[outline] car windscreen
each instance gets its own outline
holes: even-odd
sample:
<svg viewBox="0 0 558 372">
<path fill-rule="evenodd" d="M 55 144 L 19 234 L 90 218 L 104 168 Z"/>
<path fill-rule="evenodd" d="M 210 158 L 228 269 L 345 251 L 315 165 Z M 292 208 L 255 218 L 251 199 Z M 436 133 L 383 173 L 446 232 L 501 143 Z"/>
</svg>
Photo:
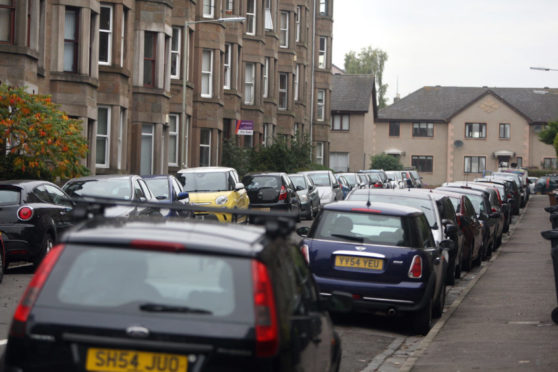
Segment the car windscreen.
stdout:
<svg viewBox="0 0 558 372">
<path fill-rule="evenodd" d="M 132 199 L 132 190 L 130 180 L 126 178 L 116 178 L 112 179 L 101 179 L 81 180 L 71 181 L 64 186 L 64 191 L 71 197 L 81 197 L 88 196 L 108 198 L 112 198 L 128 200 Z"/>
<path fill-rule="evenodd" d="M 347 200 L 364 201 L 369 200 L 372 202 L 383 202 L 414 207 L 420 209 L 425 215 L 431 227 L 435 229 L 438 228 L 433 208 L 432 203 L 429 199 L 416 198 L 410 197 L 405 197 L 400 194 L 386 195 L 371 192 L 367 193 L 350 194 L 347 198 Z"/>
<path fill-rule="evenodd" d="M 346 211 L 324 210 L 314 233 L 313 238 L 360 243 L 389 245 L 398 246 L 410 246 L 404 227 L 402 217 L 378 214 L 366 213 L 358 213 Z"/>
<path fill-rule="evenodd" d="M 245 186 L 246 190 L 256 190 L 264 188 L 268 188 L 277 189 L 281 187 L 282 185 L 280 176 L 263 175 L 259 176 L 253 176 L 249 175 L 244 177 L 242 181 Z"/>
<path fill-rule="evenodd" d="M 316 186 L 331 186 L 329 175 L 326 173 L 315 173 L 311 174 L 307 174 L 312 180 Z"/>
<path fill-rule="evenodd" d="M 289 176 L 295 186 L 295 187 L 299 187 L 299 186 L 306 190 L 307 187 L 306 182 L 303 176 L 298 176 L 292 175 L 294 176 Z"/>
<path fill-rule="evenodd" d="M 8 205 L 19 204 L 20 202 L 20 192 L 19 190 L 9 189 L 0 189 L 0 205 Z"/>
<path fill-rule="evenodd" d="M 191 192 L 210 192 L 227 191 L 229 190 L 228 183 L 228 177 L 226 172 L 195 172 L 191 173 L 184 173 L 179 175 L 184 186 L 184 191 Z"/>
<path fill-rule="evenodd" d="M 251 274 L 251 261 L 248 259 L 224 256 L 188 253 L 178 254 L 171 252 L 79 245 L 66 246 L 42 292 L 38 302 L 46 306 L 116 312 L 120 314 L 141 312 L 148 313 L 159 312 L 163 314 L 181 314 L 206 317 L 215 317 L 237 321 L 246 321 L 253 318 L 253 302 Z"/>
<path fill-rule="evenodd" d="M 144 179 L 152 193 L 160 200 L 166 200 L 170 199 L 169 194 L 169 184 L 167 178 L 144 178 Z"/>
</svg>

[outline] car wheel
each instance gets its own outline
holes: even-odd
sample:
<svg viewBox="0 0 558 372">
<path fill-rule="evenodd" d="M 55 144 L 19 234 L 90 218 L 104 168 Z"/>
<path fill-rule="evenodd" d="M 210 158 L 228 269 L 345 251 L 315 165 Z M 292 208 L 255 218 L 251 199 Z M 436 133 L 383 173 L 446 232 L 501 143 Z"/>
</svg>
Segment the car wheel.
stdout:
<svg viewBox="0 0 558 372">
<path fill-rule="evenodd" d="M 438 297 L 433 306 L 432 312 L 432 316 L 435 318 L 439 318 L 442 316 L 446 298 L 446 284 L 442 282 L 442 287 L 438 296 Z"/>
<path fill-rule="evenodd" d="M 430 297 L 427 302 L 423 308 L 415 312 L 412 317 L 412 327 L 415 332 L 425 336 L 429 331 L 432 325 L 432 300 Z"/>
<path fill-rule="evenodd" d="M 54 244 L 54 241 L 51 234 L 50 233 L 46 233 L 43 239 L 39 253 L 34 259 L 33 262 L 35 268 L 38 267 L 43 258 L 49 253 L 52 248 Z"/>
</svg>

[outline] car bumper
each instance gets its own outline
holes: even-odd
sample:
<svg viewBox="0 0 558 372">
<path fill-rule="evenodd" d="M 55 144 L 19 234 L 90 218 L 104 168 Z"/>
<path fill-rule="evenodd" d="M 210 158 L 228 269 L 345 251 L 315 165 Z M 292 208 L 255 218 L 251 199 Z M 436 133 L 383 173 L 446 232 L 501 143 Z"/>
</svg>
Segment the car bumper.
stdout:
<svg viewBox="0 0 558 372">
<path fill-rule="evenodd" d="M 10 261 L 19 260 L 27 260 L 36 256 L 39 251 L 43 233 L 37 229 L 35 225 L 21 224 L 17 225 L 0 225 L 4 246 L 6 251 L 6 255 Z"/>
<path fill-rule="evenodd" d="M 347 280 L 333 279 L 314 276 L 320 290 L 321 296 L 328 296 L 334 291 L 346 292 L 353 295 L 353 310 L 357 312 L 363 312 L 386 311 L 389 309 L 395 309 L 396 311 L 409 312 L 415 311 L 423 308 L 426 304 L 428 299 L 432 297 L 432 291 L 436 280 L 431 276 L 428 282 L 418 282 L 414 281 L 402 282 L 396 284 L 384 283 L 376 283 Z"/>
</svg>

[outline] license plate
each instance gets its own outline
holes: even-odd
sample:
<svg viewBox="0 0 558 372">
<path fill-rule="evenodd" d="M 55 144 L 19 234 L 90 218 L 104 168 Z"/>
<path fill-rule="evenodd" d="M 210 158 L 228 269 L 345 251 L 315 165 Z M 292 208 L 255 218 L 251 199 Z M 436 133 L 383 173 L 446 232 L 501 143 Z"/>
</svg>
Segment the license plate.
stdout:
<svg viewBox="0 0 558 372">
<path fill-rule="evenodd" d="M 188 363 L 187 356 L 174 354 L 158 353 L 147 352 L 131 350 L 104 349 L 96 348 L 90 348 L 87 350 L 86 367 L 86 371 L 124 372 L 132 371 L 137 372 L 187 372 Z"/>
<path fill-rule="evenodd" d="M 379 259 L 354 256 L 335 256 L 335 267 L 341 267 L 356 268 L 372 270 L 383 270 L 383 260 Z"/>
</svg>

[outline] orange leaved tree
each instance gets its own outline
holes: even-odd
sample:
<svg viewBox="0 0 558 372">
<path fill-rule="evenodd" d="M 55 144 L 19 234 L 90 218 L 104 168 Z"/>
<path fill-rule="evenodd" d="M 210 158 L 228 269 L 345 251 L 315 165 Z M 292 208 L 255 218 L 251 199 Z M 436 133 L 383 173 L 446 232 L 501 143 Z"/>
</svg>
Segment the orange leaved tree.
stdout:
<svg viewBox="0 0 558 372">
<path fill-rule="evenodd" d="M 54 180 L 58 177 L 65 179 L 88 174 L 88 169 L 80 163 L 87 155 L 88 150 L 86 141 L 82 134 L 81 121 L 74 119 L 70 119 L 52 102 L 49 96 L 29 94 L 22 88 L 16 88 L 1 84 L 0 89 L 0 179 L 27 178 L 37 178 L 49 180 Z"/>
</svg>

